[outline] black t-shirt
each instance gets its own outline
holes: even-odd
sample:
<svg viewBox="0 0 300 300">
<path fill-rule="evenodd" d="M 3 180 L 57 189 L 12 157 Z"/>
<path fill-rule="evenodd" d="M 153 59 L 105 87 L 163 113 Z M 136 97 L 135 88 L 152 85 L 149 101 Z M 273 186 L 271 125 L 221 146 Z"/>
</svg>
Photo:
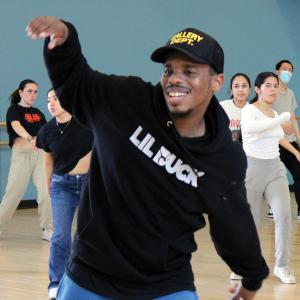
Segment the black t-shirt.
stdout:
<svg viewBox="0 0 300 300">
<path fill-rule="evenodd" d="M 70 122 L 62 123 L 56 123 L 56 119 L 52 118 L 39 132 L 37 138 L 37 146 L 47 152 L 51 152 L 54 159 L 54 173 L 60 175 L 70 172 L 76 165 L 81 158 L 91 151 L 93 140 L 93 136 L 92 132 L 82 125 L 73 117 Z"/>
<path fill-rule="evenodd" d="M 19 136 L 13 129 L 11 125 L 11 121 L 19 121 L 20 123 L 31 136 L 36 136 L 39 130 L 46 122 L 45 116 L 39 109 L 32 107 L 24 107 L 18 104 L 12 104 L 8 109 L 6 116 L 7 127 L 7 131 L 9 136 L 9 144 L 12 148 L 13 140 Z"/>
</svg>

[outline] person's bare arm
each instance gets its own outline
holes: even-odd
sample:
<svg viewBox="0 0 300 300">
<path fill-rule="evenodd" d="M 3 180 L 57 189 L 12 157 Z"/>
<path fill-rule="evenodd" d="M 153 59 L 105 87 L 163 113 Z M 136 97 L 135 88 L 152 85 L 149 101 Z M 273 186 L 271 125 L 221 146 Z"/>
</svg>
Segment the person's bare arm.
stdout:
<svg viewBox="0 0 300 300">
<path fill-rule="evenodd" d="M 279 142 L 282 147 L 283 147 L 290 152 L 296 157 L 299 162 L 300 162 L 300 153 L 286 138 L 282 138 Z"/>
<path fill-rule="evenodd" d="M 296 137 L 298 145 L 300 145 L 300 136 L 298 122 L 294 113 L 295 112 L 291 112 L 291 126 Z"/>
<path fill-rule="evenodd" d="M 11 124 L 12 127 L 15 132 L 22 138 L 28 141 L 32 147 L 33 149 L 37 150 L 36 145 L 36 137 L 31 136 L 27 131 L 21 124 L 19 121 L 12 121 Z"/>
<path fill-rule="evenodd" d="M 293 134 L 293 130 L 291 124 L 291 122 L 287 122 L 281 125 L 281 126 L 283 129 L 285 134 L 289 135 Z"/>
<path fill-rule="evenodd" d="M 63 44 L 67 40 L 68 36 L 68 27 L 59 19 L 55 17 L 45 16 L 39 16 L 41 17 L 36 17 L 30 21 L 26 28 L 27 34 L 29 37 L 33 39 L 50 37 L 50 41 L 48 45 L 48 49 L 52 49 Z"/>
<path fill-rule="evenodd" d="M 30 142 L 31 138 L 32 140 L 33 138 L 21 124 L 20 121 L 13 121 L 12 120 L 11 125 L 13 129 L 20 137 L 25 139 Z"/>
</svg>

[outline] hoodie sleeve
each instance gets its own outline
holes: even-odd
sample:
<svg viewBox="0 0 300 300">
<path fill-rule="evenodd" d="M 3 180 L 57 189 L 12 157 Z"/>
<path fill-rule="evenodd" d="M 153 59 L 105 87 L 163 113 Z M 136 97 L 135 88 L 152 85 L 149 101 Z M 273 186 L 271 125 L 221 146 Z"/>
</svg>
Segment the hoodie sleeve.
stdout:
<svg viewBox="0 0 300 300">
<path fill-rule="evenodd" d="M 112 102 L 120 101 L 120 99 L 126 99 L 126 95 L 135 91 L 136 93 L 146 86 L 145 82 L 139 78 L 131 76 L 123 76 L 109 75 L 93 70 L 88 64 L 82 53 L 80 44 L 77 32 L 74 26 L 70 23 L 62 21 L 68 26 L 69 32 L 68 37 L 64 44 L 51 50 L 48 49 L 49 38 L 45 38 L 44 49 L 44 58 L 48 73 L 53 86 L 63 107 L 74 116 L 83 124 L 90 128 L 94 128 L 101 117 L 104 111 Z"/>
<path fill-rule="evenodd" d="M 260 288 L 263 280 L 268 276 L 269 271 L 261 252 L 260 244 L 257 232 L 250 209 L 246 199 L 246 192 L 243 180 L 239 183 L 235 183 L 231 190 L 227 196 L 220 197 L 219 202 L 219 208 L 208 214 L 210 226 L 210 233 L 217 252 L 228 265 L 233 272 L 243 277 L 242 284 L 246 289 L 254 291 Z"/>
</svg>

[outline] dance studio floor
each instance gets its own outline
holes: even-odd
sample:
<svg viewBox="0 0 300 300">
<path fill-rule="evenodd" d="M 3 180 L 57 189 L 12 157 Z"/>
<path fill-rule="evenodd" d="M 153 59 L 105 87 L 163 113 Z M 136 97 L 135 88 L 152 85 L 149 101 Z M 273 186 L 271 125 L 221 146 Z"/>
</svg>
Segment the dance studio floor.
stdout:
<svg viewBox="0 0 300 300">
<path fill-rule="evenodd" d="M 23 209 L 17 211 L 0 238 L 0 300 L 43 300 L 47 299 L 47 287 L 48 283 L 47 266 L 49 247 L 49 243 L 41 240 L 41 231 L 38 224 L 37 213 L 37 209 Z M 272 219 L 267 218 L 267 207 L 263 205 L 264 215 L 262 229 L 260 234 L 263 252 L 271 271 L 269 278 L 265 281 L 263 287 L 256 298 L 258 300 L 295 300 L 300 299 L 300 221 L 296 220 L 295 209 L 295 201 L 292 194 L 293 227 L 292 250 L 292 256 L 291 265 L 295 271 L 298 284 L 290 285 L 280 283 L 278 279 L 272 274 L 274 263 L 274 224 Z M 198 245 L 198 250 L 193 257 L 193 265 L 197 288 L 201 300 L 214 300 L 227 299 L 229 286 L 234 283 L 229 280 L 230 271 L 217 255 L 212 244 L 207 227 L 196 234 Z"/>
</svg>

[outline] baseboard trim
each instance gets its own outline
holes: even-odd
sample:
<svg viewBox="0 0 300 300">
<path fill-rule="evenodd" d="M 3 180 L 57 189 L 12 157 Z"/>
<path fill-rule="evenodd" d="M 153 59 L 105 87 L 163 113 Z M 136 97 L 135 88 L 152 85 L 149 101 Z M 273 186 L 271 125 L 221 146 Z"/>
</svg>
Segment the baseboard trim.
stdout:
<svg viewBox="0 0 300 300">
<path fill-rule="evenodd" d="M 38 204 L 37 206 L 37 203 L 35 199 L 31 199 L 27 200 L 22 200 L 18 206 L 17 209 L 26 209 L 37 208 Z"/>
</svg>

